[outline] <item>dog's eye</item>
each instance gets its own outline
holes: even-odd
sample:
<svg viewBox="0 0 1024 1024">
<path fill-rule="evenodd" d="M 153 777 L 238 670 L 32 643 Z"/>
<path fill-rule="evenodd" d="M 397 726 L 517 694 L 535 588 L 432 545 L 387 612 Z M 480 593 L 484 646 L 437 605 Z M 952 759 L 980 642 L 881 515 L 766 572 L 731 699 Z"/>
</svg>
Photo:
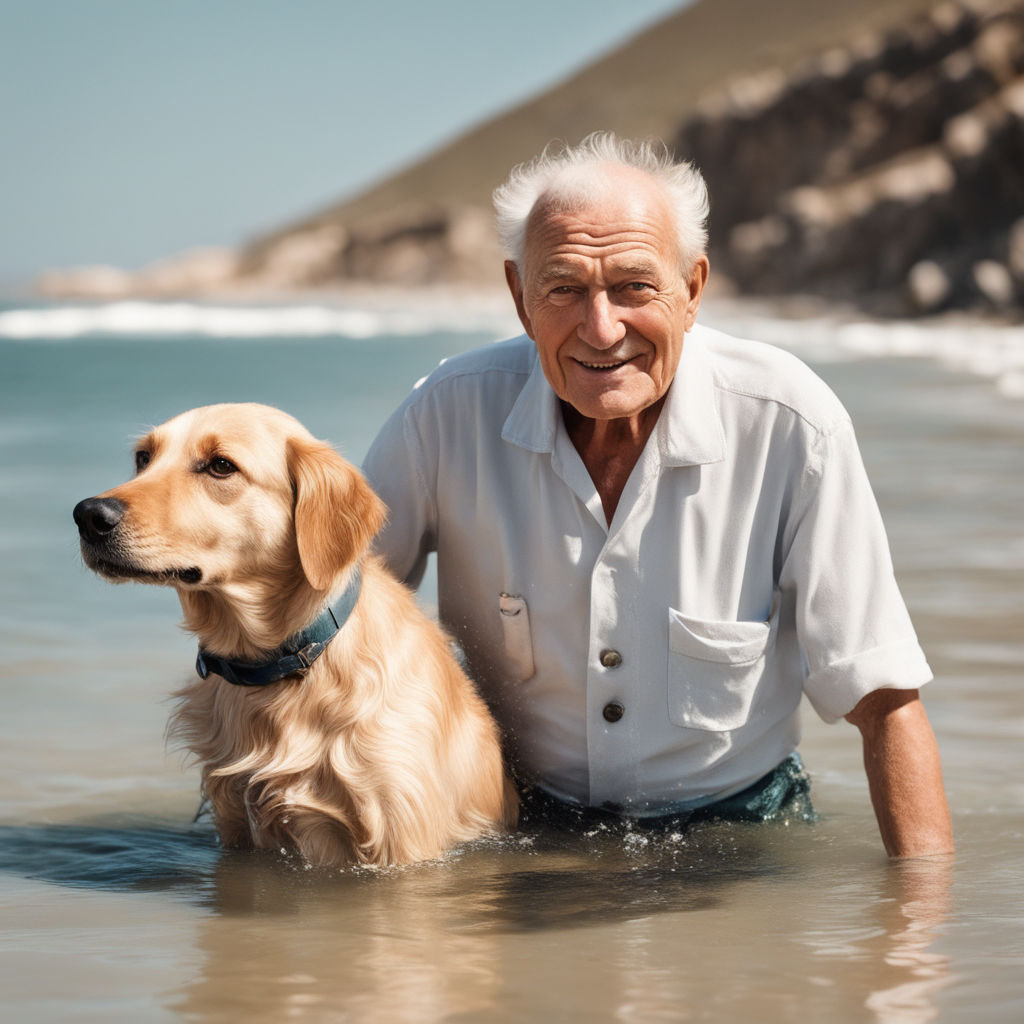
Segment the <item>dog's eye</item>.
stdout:
<svg viewBox="0 0 1024 1024">
<path fill-rule="evenodd" d="M 237 468 L 232 462 L 225 458 L 219 456 L 212 458 L 207 467 L 209 474 L 218 478 L 225 478 L 237 472 Z"/>
<path fill-rule="evenodd" d="M 136 472 L 140 472 L 148 466 L 151 460 L 151 453 L 145 450 L 140 450 L 135 453 L 135 462 Z"/>
</svg>

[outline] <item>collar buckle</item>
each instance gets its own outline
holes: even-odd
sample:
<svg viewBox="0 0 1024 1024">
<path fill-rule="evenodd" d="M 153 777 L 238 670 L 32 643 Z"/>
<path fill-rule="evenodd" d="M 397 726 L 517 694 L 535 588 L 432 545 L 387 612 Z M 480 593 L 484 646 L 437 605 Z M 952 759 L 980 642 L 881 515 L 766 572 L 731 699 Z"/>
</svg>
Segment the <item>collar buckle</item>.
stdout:
<svg viewBox="0 0 1024 1024">
<path fill-rule="evenodd" d="M 300 650 L 295 652 L 295 656 L 300 662 L 302 667 L 296 671 L 303 673 L 307 671 L 321 654 L 325 648 L 325 644 L 318 641 L 312 641 Z"/>
</svg>

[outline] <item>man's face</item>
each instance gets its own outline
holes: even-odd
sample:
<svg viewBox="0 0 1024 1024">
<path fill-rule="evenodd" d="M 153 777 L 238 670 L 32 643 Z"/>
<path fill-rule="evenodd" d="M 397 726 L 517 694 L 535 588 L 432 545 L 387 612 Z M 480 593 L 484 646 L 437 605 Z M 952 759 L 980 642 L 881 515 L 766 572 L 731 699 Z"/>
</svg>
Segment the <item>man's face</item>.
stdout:
<svg viewBox="0 0 1024 1024">
<path fill-rule="evenodd" d="M 568 212 L 539 203 L 528 223 L 521 277 L 511 263 L 505 269 L 524 329 L 535 342 L 545 375 L 558 397 L 589 419 L 637 418 L 665 395 L 677 370 L 685 333 L 693 326 L 707 272 L 707 259 L 701 258 L 687 280 L 681 267 L 672 213 L 659 188 L 647 175 L 624 168 L 611 169 L 607 183 L 576 211 Z"/>
</svg>

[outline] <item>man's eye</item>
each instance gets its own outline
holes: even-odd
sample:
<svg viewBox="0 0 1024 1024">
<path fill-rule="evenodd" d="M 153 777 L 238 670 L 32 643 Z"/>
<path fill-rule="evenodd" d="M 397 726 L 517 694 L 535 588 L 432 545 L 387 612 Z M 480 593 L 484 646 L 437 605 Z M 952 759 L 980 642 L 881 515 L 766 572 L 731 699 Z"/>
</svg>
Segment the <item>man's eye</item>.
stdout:
<svg viewBox="0 0 1024 1024">
<path fill-rule="evenodd" d="M 547 294 L 548 301 L 557 306 L 564 306 L 574 302 L 578 290 L 571 286 L 565 285 L 552 288 Z"/>
<path fill-rule="evenodd" d="M 649 283 L 640 281 L 629 282 L 627 288 L 631 291 L 638 292 L 647 290 L 652 287 Z"/>
<path fill-rule="evenodd" d="M 136 472 L 140 472 L 148 466 L 151 460 L 151 453 L 145 450 L 140 450 L 135 453 L 135 462 Z"/>
<path fill-rule="evenodd" d="M 208 463 L 207 470 L 210 475 L 219 478 L 225 478 L 237 472 L 237 467 L 230 461 L 223 457 L 215 457 Z"/>
</svg>

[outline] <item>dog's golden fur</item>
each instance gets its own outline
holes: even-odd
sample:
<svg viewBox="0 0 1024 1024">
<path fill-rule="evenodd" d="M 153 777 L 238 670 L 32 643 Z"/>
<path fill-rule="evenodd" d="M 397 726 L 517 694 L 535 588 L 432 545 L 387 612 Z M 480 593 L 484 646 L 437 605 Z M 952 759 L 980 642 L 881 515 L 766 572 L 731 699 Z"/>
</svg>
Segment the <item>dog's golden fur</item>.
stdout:
<svg viewBox="0 0 1024 1024">
<path fill-rule="evenodd" d="M 108 578 L 169 584 L 178 591 L 186 626 L 212 654 L 254 662 L 306 626 L 343 590 L 358 565 L 363 583 L 353 615 L 308 672 L 261 688 L 237 687 L 214 675 L 183 688 L 169 729 L 196 755 L 221 840 L 231 846 L 297 850 L 310 864 L 399 864 L 437 857 L 452 845 L 514 824 L 519 802 L 502 766 L 497 730 L 485 706 L 455 661 L 445 634 L 421 612 L 412 594 L 367 552 L 385 517 L 384 507 L 358 471 L 289 416 L 275 409 L 251 404 L 211 406 L 186 412 L 151 432 L 136 445 L 137 477 L 99 497 L 117 500 L 124 514 L 108 537 L 82 539 L 85 562 Z"/>
</svg>

